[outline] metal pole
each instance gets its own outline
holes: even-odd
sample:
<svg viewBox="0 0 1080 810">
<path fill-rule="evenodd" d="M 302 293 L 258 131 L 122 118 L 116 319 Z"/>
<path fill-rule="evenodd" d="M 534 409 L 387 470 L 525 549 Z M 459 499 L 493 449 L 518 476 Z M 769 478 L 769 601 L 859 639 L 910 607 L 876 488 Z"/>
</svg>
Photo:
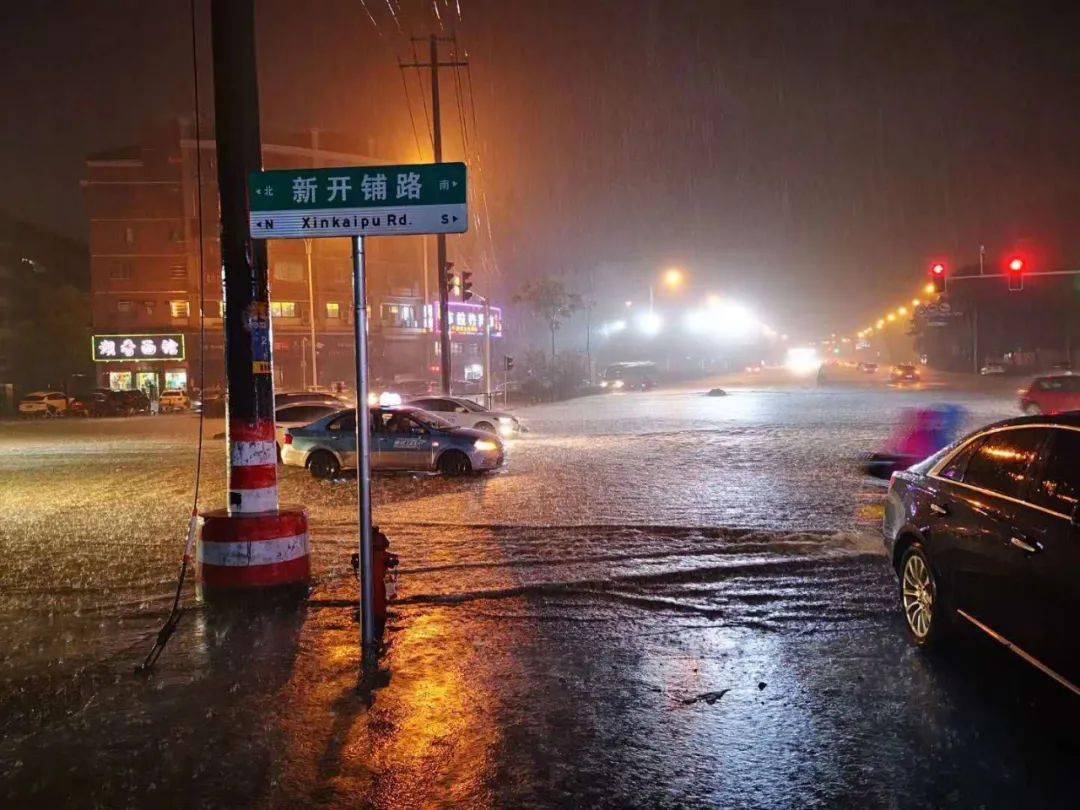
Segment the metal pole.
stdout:
<svg viewBox="0 0 1080 810">
<path fill-rule="evenodd" d="M 449 313 L 449 294 L 447 278 L 446 234 L 437 234 L 437 278 L 439 285 L 440 355 L 441 383 L 443 396 L 451 395 L 451 347 Z M 439 85 L 438 40 L 433 33 L 429 38 L 430 58 L 430 78 L 432 97 L 433 135 L 433 158 L 435 163 L 442 163 L 442 142 Z"/>
<path fill-rule="evenodd" d="M 979 342 L 978 311 L 977 304 L 973 300 L 972 305 L 972 336 L 973 358 L 973 369 L 974 373 L 978 374 L 980 370 L 979 357 Z"/>
<path fill-rule="evenodd" d="M 485 406 L 491 408 L 493 404 L 493 391 L 492 378 L 491 355 L 490 314 L 490 305 L 486 296 L 483 300 L 484 336 L 484 382 L 486 391 L 485 396 Z"/>
<path fill-rule="evenodd" d="M 354 323 L 357 403 L 356 414 L 357 477 L 360 593 L 362 644 L 365 656 L 376 643 L 374 608 L 373 553 L 372 536 L 370 442 L 370 412 L 367 402 L 368 393 L 367 376 L 367 306 L 366 297 L 364 237 L 354 235 L 352 248 L 354 295 Z"/>
<path fill-rule="evenodd" d="M 313 277 L 313 239 L 304 239 L 307 265 L 307 276 L 310 307 L 310 355 L 312 387 L 318 387 L 316 347 L 316 302 Z"/>
<path fill-rule="evenodd" d="M 251 239 L 248 221 L 247 174 L 261 169 L 261 159 L 253 0 L 214 0 L 211 7 L 213 56 L 215 81 L 216 143 L 221 220 L 220 246 L 223 270 L 225 361 L 228 387 L 229 511 L 236 513 L 277 511 L 276 464 L 259 465 L 258 487 L 253 484 L 249 444 L 262 443 L 267 432 L 273 445 L 274 406 L 271 333 L 266 241 Z"/>
</svg>

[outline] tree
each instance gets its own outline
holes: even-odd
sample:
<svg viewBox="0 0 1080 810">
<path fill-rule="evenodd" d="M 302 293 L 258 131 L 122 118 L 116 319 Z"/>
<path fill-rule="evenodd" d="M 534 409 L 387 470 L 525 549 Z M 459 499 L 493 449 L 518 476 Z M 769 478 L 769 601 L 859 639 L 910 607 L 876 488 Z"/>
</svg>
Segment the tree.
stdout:
<svg viewBox="0 0 1080 810">
<path fill-rule="evenodd" d="M 583 306 L 581 294 L 569 292 L 561 280 L 549 277 L 542 277 L 525 284 L 513 298 L 515 302 L 522 303 L 543 320 L 549 329 L 551 338 L 551 354 L 553 363 L 556 353 L 555 344 L 555 336 L 562 322 Z"/>
</svg>

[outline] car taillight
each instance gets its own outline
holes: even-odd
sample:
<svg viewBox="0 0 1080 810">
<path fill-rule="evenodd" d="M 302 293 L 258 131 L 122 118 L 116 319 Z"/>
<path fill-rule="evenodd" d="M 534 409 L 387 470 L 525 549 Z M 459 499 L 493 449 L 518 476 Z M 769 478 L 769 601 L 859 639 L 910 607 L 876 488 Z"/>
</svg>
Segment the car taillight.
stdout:
<svg viewBox="0 0 1080 810">
<path fill-rule="evenodd" d="M 291 445 L 293 442 L 293 438 L 291 434 L 290 433 L 286 433 L 284 441 L 286 445 Z"/>
</svg>

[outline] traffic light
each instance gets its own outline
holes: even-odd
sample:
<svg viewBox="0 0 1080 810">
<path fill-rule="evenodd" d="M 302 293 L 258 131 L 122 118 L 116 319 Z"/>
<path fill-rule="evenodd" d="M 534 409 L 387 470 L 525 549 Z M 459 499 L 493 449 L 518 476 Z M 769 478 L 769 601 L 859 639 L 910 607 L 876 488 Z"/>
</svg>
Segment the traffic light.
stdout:
<svg viewBox="0 0 1080 810">
<path fill-rule="evenodd" d="M 472 272 L 468 271 L 462 271 L 461 276 L 461 296 L 463 301 L 467 301 L 473 297 L 472 287 L 473 285 L 471 280 L 472 276 Z"/>
<path fill-rule="evenodd" d="M 455 295 L 460 293 L 461 283 L 458 275 L 451 272 L 454 266 L 454 262 L 446 262 L 445 268 L 446 272 L 446 277 L 447 291 L 449 295 Z"/>
<path fill-rule="evenodd" d="M 945 291 L 947 280 L 946 267 L 944 263 L 939 261 L 932 264 L 929 269 L 929 286 L 933 287 L 934 292 L 941 293 Z"/>
<path fill-rule="evenodd" d="M 1022 291 L 1024 287 L 1023 274 L 1025 267 L 1025 263 L 1023 259 L 1017 255 L 1011 258 L 1007 264 L 1008 287 L 1009 291 Z"/>
<path fill-rule="evenodd" d="M 514 358 L 511 356 L 504 356 L 504 365 L 505 371 L 509 372 L 513 369 L 514 365 Z"/>
</svg>

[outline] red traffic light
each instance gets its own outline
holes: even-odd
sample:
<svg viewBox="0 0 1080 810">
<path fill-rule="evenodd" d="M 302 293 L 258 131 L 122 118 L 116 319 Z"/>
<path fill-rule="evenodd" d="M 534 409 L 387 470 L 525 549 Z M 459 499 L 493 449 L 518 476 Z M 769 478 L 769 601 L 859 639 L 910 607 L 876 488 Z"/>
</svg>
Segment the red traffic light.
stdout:
<svg viewBox="0 0 1080 810">
<path fill-rule="evenodd" d="M 1024 260 L 1018 257 L 1014 257 L 1009 261 L 1008 266 L 1009 270 L 1013 272 L 1022 272 L 1024 268 Z"/>
<path fill-rule="evenodd" d="M 932 273 L 937 276 L 942 276 L 945 272 L 945 266 L 942 262 L 937 262 L 932 265 L 931 270 Z"/>
</svg>

